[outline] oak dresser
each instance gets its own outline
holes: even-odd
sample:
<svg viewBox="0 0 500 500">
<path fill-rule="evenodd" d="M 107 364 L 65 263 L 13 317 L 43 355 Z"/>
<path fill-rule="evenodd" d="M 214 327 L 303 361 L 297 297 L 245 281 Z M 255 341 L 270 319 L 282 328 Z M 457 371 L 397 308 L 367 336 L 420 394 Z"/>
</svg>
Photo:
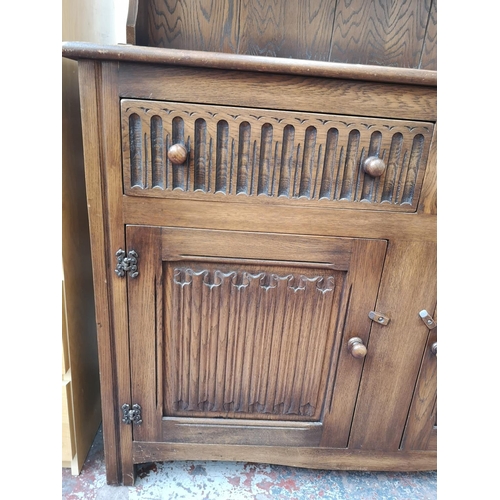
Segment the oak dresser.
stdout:
<svg viewBox="0 0 500 500">
<path fill-rule="evenodd" d="M 107 479 L 110 484 L 133 484 L 136 463 L 170 460 L 239 460 L 326 469 L 385 470 L 431 470 L 436 468 L 436 72 L 429 70 L 129 45 L 107 46 L 69 42 L 63 44 L 63 57 L 78 60 L 87 191 L 95 291 Z"/>
</svg>

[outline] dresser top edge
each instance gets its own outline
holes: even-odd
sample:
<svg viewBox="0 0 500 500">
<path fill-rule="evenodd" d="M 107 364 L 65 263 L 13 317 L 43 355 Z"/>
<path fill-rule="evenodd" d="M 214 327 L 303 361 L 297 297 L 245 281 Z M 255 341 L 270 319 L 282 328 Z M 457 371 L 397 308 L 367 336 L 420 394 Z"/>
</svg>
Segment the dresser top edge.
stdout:
<svg viewBox="0 0 500 500">
<path fill-rule="evenodd" d="M 437 87 L 437 71 L 394 67 L 342 63 L 272 57 L 244 55 L 188 50 L 184 50 L 130 45 L 102 45 L 85 42 L 71 42 L 62 43 L 62 57 L 75 60 L 87 59 L 111 61 L 120 61 L 188 66 L 269 73 L 274 73 L 377 82 L 406 84 Z"/>
</svg>

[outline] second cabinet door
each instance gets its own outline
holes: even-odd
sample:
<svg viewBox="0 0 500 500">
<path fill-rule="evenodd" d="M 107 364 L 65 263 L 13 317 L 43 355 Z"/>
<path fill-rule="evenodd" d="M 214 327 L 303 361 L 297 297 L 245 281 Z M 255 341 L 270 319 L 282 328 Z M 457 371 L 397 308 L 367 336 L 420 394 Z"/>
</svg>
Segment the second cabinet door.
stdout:
<svg viewBox="0 0 500 500">
<path fill-rule="evenodd" d="M 375 304 L 386 248 L 385 240 L 376 240 L 160 227 L 127 226 L 127 248 L 138 253 L 138 277 L 127 277 L 132 391 L 132 403 L 142 407 L 142 423 L 133 425 L 134 442 L 168 442 L 292 446 L 346 447 L 364 359 L 351 356 L 348 349 L 348 340 L 358 336 L 367 347 L 371 324 L 368 314 Z"/>
</svg>

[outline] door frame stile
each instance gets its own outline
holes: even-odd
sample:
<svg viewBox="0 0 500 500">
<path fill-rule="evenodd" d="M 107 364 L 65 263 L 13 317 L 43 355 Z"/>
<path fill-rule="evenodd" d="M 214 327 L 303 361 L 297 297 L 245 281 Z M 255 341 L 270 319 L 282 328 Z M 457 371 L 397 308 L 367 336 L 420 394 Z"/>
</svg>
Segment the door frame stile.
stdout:
<svg viewBox="0 0 500 500">
<path fill-rule="evenodd" d="M 324 425 L 344 430 L 335 435 L 325 434 L 320 446 L 335 448 L 347 448 L 349 440 L 353 418 L 356 408 L 360 383 L 366 359 L 355 359 L 347 352 L 347 344 L 350 337 L 361 337 L 367 347 L 370 339 L 372 323 L 368 316 L 370 307 L 374 307 L 377 301 L 386 258 L 388 243 L 386 239 L 372 239 L 354 238 L 351 265 L 348 271 L 346 282 L 349 294 L 345 320 L 340 335 L 340 346 L 337 354 L 338 356 L 332 396 L 329 401 L 330 407 L 324 411 Z M 358 291 L 350 288 L 358 283 Z M 352 411 L 346 414 L 346 407 L 351 407 Z M 372 300 L 371 306 L 367 301 Z"/>
<path fill-rule="evenodd" d="M 133 440 L 154 442 L 159 440 L 160 430 L 157 422 L 161 416 L 161 406 L 158 397 L 160 393 L 158 384 L 161 376 L 161 368 L 158 364 L 159 351 L 158 346 L 158 304 L 162 298 L 158 293 L 159 273 L 161 273 L 161 227 L 135 225 L 126 225 L 127 244 L 138 253 L 138 267 L 139 275 L 135 278 L 127 277 L 128 285 L 127 299 L 129 318 L 129 354 L 130 370 L 129 375 L 131 399 L 142 407 L 142 423 L 133 428 Z M 145 306 L 144 294 L 151 294 L 156 297 L 153 306 Z M 153 321 L 143 319 L 149 314 L 154 314 Z M 143 304 L 139 311 L 134 307 Z M 156 386 L 154 390 L 150 389 L 152 385 Z M 153 278 L 155 283 L 150 283 Z"/>
<path fill-rule="evenodd" d="M 116 264 L 116 251 L 120 248 L 125 248 L 125 235 L 123 231 L 120 131 L 117 126 L 119 122 L 118 71 L 118 63 L 98 62 L 83 60 L 79 63 L 79 80 L 81 101 L 86 188 L 90 230 L 90 239 L 93 257 L 93 280 L 95 297 L 101 396 L 103 403 L 102 423 L 104 438 L 104 451 L 106 458 L 106 477 L 108 484 L 133 484 L 135 479 L 132 461 L 132 429 L 121 422 L 121 404 L 130 403 L 130 379 L 128 349 L 128 319 L 126 305 L 126 281 L 117 277 L 114 271 Z"/>
<path fill-rule="evenodd" d="M 86 60 L 81 60 L 78 67 L 81 104 L 83 145 L 85 162 L 85 175 L 90 231 L 90 240 L 93 257 L 93 281 L 95 300 L 99 366 L 102 406 L 102 424 L 105 437 L 104 450 L 106 461 L 106 477 L 108 484 L 120 484 L 125 480 L 122 462 L 123 441 L 130 429 L 121 429 L 120 408 L 119 380 L 124 380 L 119 374 L 120 363 L 117 358 L 116 331 L 116 312 L 113 295 L 117 291 L 113 289 L 114 281 L 114 256 L 110 248 L 109 219 L 110 204 L 105 202 L 107 186 L 106 177 L 108 152 L 106 143 L 106 138 L 102 132 L 104 125 L 102 63 Z M 121 224 L 116 231 L 122 231 Z"/>
<path fill-rule="evenodd" d="M 127 279 L 119 279 L 114 271 L 116 251 L 121 248 L 127 252 L 122 202 L 123 194 L 120 113 L 120 98 L 118 92 L 118 62 L 105 61 L 101 64 L 98 109 L 101 126 L 103 168 L 101 172 L 107 204 L 107 216 L 105 220 L 107 236 L 107 248 L 110 265 L 107 270 L 111 298 L 116 368 L 117 417 L 120 440 L 122 479 L 123 485 L 133 485 L 135 480 L 135 469 L 130 458 L 132 447 L 132 428 L 121 421 L 122 415 L 121 408 L 123 404 L 135 404 L 131 399 L 128 314 L 127 299 Z"/>
</svg>

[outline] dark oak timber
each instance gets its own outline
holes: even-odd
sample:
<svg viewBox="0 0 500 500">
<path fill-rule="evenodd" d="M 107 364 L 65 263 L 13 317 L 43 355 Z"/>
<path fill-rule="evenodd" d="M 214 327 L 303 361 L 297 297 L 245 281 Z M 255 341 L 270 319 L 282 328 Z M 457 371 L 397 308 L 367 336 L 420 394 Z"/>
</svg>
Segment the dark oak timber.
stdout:
<svg viewBox="0 0 500 500">
<path fill-rule="evenodd" d="M 123 199 L 123 222 L 127 224 L 138 224 L 145 223 L 159 226 L 168 225 L 231 230 L 262 231 L 269 231 L 269 220 L 277 221 L 280 233 L 376 238 L 387 239 L 418 240 L 435 242 L 437 237 L 435 229 L 436 217 L 431 215 L 424 215 L 346 210 L 330 210 L 322 208 L 278 207 L 265 204 L 255 204 L 252 208 L 252 218 L 248 214 L 248 207 L 241 204 L 231 203 L 176 200 L 129 197 Z"/>
<path fill-rule="evenodd" d="M 136 442 L 133 449 L 134 463 L 140 463 L 154 461 L 183 460 L 195 460 L 250 461 L 316 469 L 378 471 L 423 471 L 436 469 L 436 453 L 431 451 L 415 452 L 385 452 L 320 448 L 294 447 L 261 447 L 237 445 L 202 445 L 171 443 L 152 443 Z"/>
<path fill-rule="evenodd" d="M 107 285 L 107 279 L 109 267 L 105 229 L 107 210 L 105 199 L 103 195 L 103 183 L 101 175 L 102 152 L 99 146 L 101 141 L 98 127 L 83 127 L 84 154 L 85 158 L 85 175 L 91 244 L 97 332 L 99 361 L 99 369 L 101 380 L 101 396 L 103 401 L 108 401 L 108 405 L 102 405 L 102 420 L 103 432 L 106 436 L 105 448 L 107 481 L 111 484 L 117 484 L 122 482 L 121 456 L 120 452 L 119 423 L 116 419 L 117 410 L 116 383 L 116 358 L 111 315 L 112 314 Z M 99 69 L 93 61 L 84 61 L 79 64 L 79 78 L 82 114 L 82 123 L 99 123 L 97 104 L 98 96 L 97 90 L 98 82 L 97 73 Z"/>
<path fill-rule="evenodd" d="M 98 45 L 86 42 L 64 42 L 63 47 L 63 56 L 75 60 L 88 58 L 102 60 L 132 61 L 155 64 L 167 64 L 271 73 L 279 73 L 326 77 L 334 77 L 352 80 L 360 80 L 401 83 L 434 86 L 437 80 L 437 72 L 430 70 L 416 70 L 409 68 L 393 68 L 389 67 L 314 61 L 306 61 L 283 58 L 270 58 L 262 56 L 247 56 L 189 50 L 155 48 L 124 45 L 114 46 Z"/>
<path fill-rule="evenodd" d="M 103 46 L 74 42 L 63 44 L 63 57 L 78 60 L 87 194 L 96 309 L 107 482 L 133 485 L 135 464 L 158 460 L 243 460 L 303 467 L 349 470 L 415 471 L 436 469 L 436 329 L 430 330 L 419 315 L 423 309 L 436 316 L 437 130 L 435 52 L 435 2 L 334 1 L 292 2 L 247 0 L 222 2 L 157 0 L 147 3 L 131 0 L 127 28 L 128 42 L 145 45 Z"/>
<path fill-rule="evenodd" d="M 378 117 L 427 121 L 436 121 L 436 90 L 429 86 L 392 84 L 384 84 L 377 82 L 352 81 L 340 78 L 305 77 L 296 75 L 257 73 L 207 68 L 194 69 L 189 67 L 176 66 L 147 65 L 132 63 L 120 63 L 120 95 L 124 97 L 159 100 L 214 104 L 324 113 L 325 112 L 346 115 Z M 142 77 L 149 80 L 147 91 L 140 82 Z"/>
<path fill-rule="evenodd" d="M 176 49 L 187 49 L 245 55 L 257 55 L 272 58 L 278 57 L 312 61 L 332 61 L 355 64 L 404 67 L 436 70 L 436 0 L 416 0 L 396 1 L 377 0 L 370 2 L 362 0 L 316 0 L 312 2 L 297 0 L 222 0 L 215 3 L 209 0 L 130 0 L 127 24 L 127 44 Z"/>
</svg>

